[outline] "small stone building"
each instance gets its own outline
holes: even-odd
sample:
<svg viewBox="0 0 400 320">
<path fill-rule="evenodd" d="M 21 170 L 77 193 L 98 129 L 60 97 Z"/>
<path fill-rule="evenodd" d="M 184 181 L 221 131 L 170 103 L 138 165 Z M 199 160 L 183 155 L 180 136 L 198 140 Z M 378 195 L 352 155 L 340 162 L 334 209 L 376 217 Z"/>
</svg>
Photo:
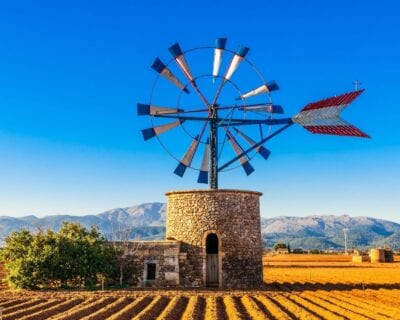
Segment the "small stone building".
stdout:
<svg viewBox="0 0 400 320">
<path fill-rule="evenodd" d="M 371 263 L 388 262 L 392 262 L 394 261 L 393 254 L 392 250 L 388 249 L 371 249 L 370 252 Z"/>
<path fill-rule="evenodd" d="M 289 249 L 287 248 L 279 248 L 276 250 L 276 254 L 289 254 Z"/>
<path fill-rule="evenodd" d="M 166 194 L 168 198 L 166 230 L 166 241 L 131 241 L 124 246 L 124 255 L 127 261 L 135 270 L 133 284 L 139 286 L 149 286 L 164 287 L 169 286 L 196 287 L 243 288 L 259 287 L 263 283 L 262 260 L 262 246 L 260 220 L 259 198 L 262 193 L 250 191 L 219 189 L 221 190 L 196 190 L 169 192 Z"/>
</svg>

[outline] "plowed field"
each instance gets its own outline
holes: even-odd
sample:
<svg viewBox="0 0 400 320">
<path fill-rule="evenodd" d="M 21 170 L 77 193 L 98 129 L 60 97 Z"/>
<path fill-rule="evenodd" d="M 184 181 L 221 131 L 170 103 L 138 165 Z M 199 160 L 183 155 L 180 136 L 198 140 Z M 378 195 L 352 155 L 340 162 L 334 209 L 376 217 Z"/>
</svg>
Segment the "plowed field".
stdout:
<svg viewBox="0 0 400 320">
<path fill-rule="evenodd" d="M 389 264 L 354 264 L 349 261 L 349 257 L 327 256 L 295 256 L 264 258 L 266 287 L 261 290 L 242 291 L 206 290 L 152 290 L 113 291 L 101 292 L 30 292 L 26 291 L 16 292 L 1 290 L 0 295 L 0 305 L 3 309 L 3 319 L 66 319 L 172 319 L 400 319 L 400 262 Z"/>
</svg>

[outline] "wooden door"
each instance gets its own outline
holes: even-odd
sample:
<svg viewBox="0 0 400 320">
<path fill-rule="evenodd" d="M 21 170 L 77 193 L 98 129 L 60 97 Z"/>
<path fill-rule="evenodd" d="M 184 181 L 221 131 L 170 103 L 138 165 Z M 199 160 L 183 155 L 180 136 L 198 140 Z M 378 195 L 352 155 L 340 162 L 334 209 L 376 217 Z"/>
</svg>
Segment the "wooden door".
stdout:
<svg viewBox="0 0 400 320">
<path fill-rule="evenodd" d="M 206 279 L 207 285 L 218 285 L 218 254 L 207 254 L 206 269 Z"/>
</svg>

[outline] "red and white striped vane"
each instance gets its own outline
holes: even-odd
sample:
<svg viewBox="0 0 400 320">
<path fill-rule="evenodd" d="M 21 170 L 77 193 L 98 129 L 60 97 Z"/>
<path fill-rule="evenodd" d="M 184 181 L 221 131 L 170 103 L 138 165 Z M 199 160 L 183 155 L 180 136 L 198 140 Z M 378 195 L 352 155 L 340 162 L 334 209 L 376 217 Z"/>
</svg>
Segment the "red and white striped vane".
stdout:
<svg viewBox="0 0 400 320">
<path fill-rule="evenodd" d="M 325 99 L 315 102 L 307 104 L 297 115 L 292 118 L 293 122 L 299 124 L 309 131 L 315 134 L 320 134 L 344 136 L 364 137 L 369 138 L 369 136 L 354 126 L 348 123 L 340 117 L 340 113 L 360 95 L 365 90 L 363 89 Z"/>
</svg>

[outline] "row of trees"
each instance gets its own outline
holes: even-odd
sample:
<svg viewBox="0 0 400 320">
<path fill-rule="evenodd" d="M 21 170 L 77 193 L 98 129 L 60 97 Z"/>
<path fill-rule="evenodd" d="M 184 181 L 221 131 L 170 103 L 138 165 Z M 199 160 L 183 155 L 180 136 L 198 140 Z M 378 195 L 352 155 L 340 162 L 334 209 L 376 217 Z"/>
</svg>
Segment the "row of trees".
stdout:
<svg viewBox="0 0 400 320">
<path fill-rule="evenodd" d="M 97 228 L 92 227 L 89 231 L 79 224 L 65 222 L 58 232 L 40 230 L 35 233 L 24 230 L 11 233 L 5 240 L 5 246 L 0 252 L 0 260 L 4 263 L 7 270 L 7 281 L 12 287 L 34 289 L 45 287 L 92 287 L 98 282 L 98 278 L 113 277 L 118 277 L 118 250 L 112 246 L 102 237 Z"/>
</svg>

